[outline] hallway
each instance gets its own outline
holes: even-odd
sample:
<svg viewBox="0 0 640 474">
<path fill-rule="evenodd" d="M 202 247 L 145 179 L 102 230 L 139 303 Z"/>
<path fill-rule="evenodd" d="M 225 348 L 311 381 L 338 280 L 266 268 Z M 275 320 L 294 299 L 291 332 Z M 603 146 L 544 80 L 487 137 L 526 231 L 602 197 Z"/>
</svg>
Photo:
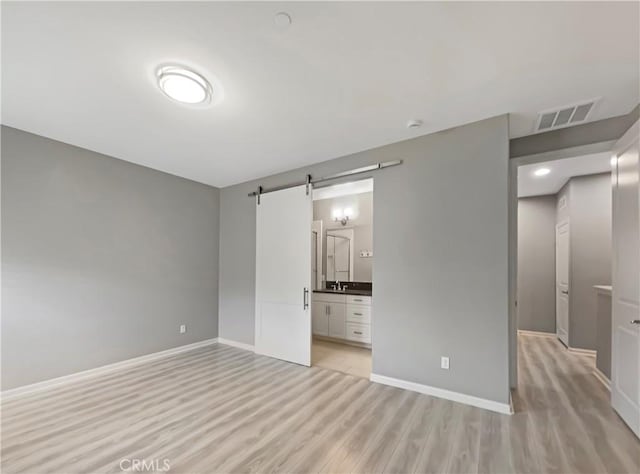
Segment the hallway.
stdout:
<svg viewBox="0 0 640 474">
<path fill-rule="evenodd" d="M 511 442 L 517 444 L 510 449 L 515 457 L 514 464 L 520 471 L 537 472 L 640 472 L 640 443 L 611 407 L 607 390 L 593 375 L 594 361 L 593 357 L 568 352 L 556 338 L 522 334 L 518 336 L 519 356 L 519 389 L 512 394 L 515 412 L 509 425 Z"/>
</svg>

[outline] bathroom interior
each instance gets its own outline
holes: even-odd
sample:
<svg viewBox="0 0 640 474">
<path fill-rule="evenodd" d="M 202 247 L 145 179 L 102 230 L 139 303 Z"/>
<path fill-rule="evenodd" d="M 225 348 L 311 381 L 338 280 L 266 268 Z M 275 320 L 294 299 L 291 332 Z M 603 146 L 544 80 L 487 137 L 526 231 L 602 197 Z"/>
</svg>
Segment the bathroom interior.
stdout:
<svg viewBox="0 0 640 474">
<path fill-rule="evenodd" d="M 360 377 L 369 378 L 371 371 L 371 329 L 373 284 L 372 277 L 373 257 L 373 178 L 358 181 L 319 188 L 313 190 L 313 220 L 311 234 L 312 256 L 312 283 L 313 287 L 312 306 L 312 365 L 338 371 Z"/>
</svg>

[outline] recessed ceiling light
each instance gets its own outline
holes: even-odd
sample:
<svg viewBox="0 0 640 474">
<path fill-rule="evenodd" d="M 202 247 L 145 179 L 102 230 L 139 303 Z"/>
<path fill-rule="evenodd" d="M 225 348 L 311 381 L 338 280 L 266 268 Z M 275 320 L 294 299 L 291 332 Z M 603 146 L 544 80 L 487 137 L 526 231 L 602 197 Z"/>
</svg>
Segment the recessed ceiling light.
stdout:
<svg viewBox="0 0 640 474">
<path fill-rule="evenodd" d="M 617 163 L 617 158 L 618 157 L 614 156 L 610 159 L 610 164 L 611 166 L 615 166 Z"/>
<path fill-rule="evenodd" d="M 544 176 L 550 173 L 550 169 L 548 168 L 540 168 L 536 170 L 535 169 L 534 175 L 537 176 Z"/>
<path fill-rule="evenodd" d="M 159 88 L 170 98 L 179 102 L 187 104 L 203 104 L 211 102 L 213 91 L 212 87 L 208 81 L 201 75 L 192 70 L 182 66 L 172 65 L 167 65 L 157 68 L 156 75 Z"/>
<path fill-rule="evenodd" d="M 288 13 L 284 12 L 279 12 L 275 15 L 274 20 L 275 24 L 278 28 L 282 28 L 282 29 L 286 28 L 290 26 L 292 22 L 292 18 L 291 17 Z"/>
<path fill-rule="evenodd" d="M 410 120 L 407 124 L 407 128 L 417 128 L 421 127 L 423 123 L 422 120 L 416 119 L 412 119 L 414 120 Z"/>
</svg>

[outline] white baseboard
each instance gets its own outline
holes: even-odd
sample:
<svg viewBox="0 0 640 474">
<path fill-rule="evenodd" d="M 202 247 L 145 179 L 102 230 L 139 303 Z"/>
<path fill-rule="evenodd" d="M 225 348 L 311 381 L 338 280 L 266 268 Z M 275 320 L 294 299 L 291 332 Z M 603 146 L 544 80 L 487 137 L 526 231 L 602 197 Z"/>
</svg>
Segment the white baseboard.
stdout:
<svg viewBox="0 0 640 474">
<path fill-rule="evenodd" d="M 590 357 L 596 357 L 598 351 L 594 350 L 582 349 L 580 348 L 568 347 L 568 351 L 572 353 L 589 356 Z"/>
<path fill-rule="evenodd" d="M 253 352 L 255 352 L 255 350 L 254 345 L 252 345 L 223 338 L 218 338 L 218 343 L 231 346 L 234 347 Z"/>
<path fill-rule="evenodd" d="M 593 375 L 603 384 L 608 391 L 611 391 L 611 383 L 608 377 L 601 371 L 596 367 L 595 367 L 593 371 Z"/>
<path fill-rule="evenodd" d="M 517 330 L 518 334 L 521 335 L 535 336 L 542 337 L 555 338 L 557 337 L 556 333 L 552 333 L 536 331 L 524 330 Z"/>
<path fill-rule="evenodd" d="M 159 359 L 216 343 L 218 338 L 210 339 L 165 350 L 137 357 L 71 374 L 7 390 L 0 393 L 1 400 L 8 400 L 17 397 L 27 395 L 54 387 L 120 370 L 151 361 Z"/>
<path fill-rule="evenodd" d="M 421 393 L 465 404 L 504 414 L 513 414 L 511 403 L 502 403 L 473 396 L 417 383 L 371 373 L 370 380 L 374 382 L 396 387 Z"/>
</svg>

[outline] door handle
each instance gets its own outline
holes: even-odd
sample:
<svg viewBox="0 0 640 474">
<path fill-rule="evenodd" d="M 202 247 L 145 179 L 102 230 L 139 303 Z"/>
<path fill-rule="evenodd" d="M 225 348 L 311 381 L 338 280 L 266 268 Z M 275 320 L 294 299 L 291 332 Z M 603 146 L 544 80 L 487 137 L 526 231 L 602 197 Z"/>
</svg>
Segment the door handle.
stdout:
<svg viewBox="0 0 640 474">
<path fill-rule="evenodd" d="M 630 323 L 633 324 L 639 324 L 640 326 L 640 319 L 634 319 L 636 320 L 631 320 Z"/>
<path fill-rule="evenodd" d="M 309 293 L 309 289 L 305 287 L 304 289 L 303 287 L 303 310 L 304 310 L 308 309 L 309 305 L 308 299 Z"/>
</svg>

